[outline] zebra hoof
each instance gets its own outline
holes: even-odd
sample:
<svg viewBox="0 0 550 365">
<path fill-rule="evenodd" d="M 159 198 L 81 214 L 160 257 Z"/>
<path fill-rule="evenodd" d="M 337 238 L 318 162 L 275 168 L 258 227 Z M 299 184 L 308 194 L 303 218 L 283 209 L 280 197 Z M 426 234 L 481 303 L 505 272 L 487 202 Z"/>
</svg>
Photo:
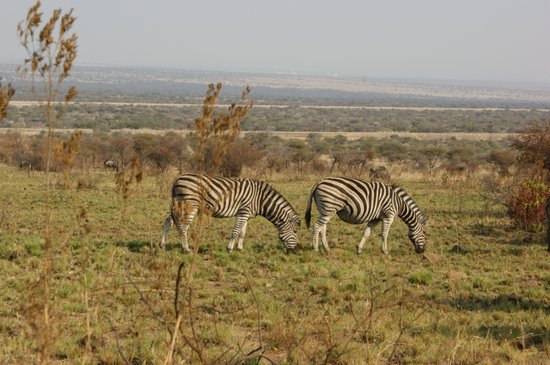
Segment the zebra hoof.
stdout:
<svg viewBox="0 0 550 365">
<path fill-rule="evenodd" d="M 226 250 L 229 254 L 230 253 L 233 251 L 233 248 L 232 248 L 228 246 L 227 245 Z"/>
<path fill-rule="evenodd" d="M 184 254 L 188 254 L 192 251 L 188 248 L 183 248 L 183 252 Z"/>
<path fill-rule="evenodd" d="M 360 255 L 362 251 L 360 248 L 356 248 L 356 251 L 357 255 Z"/>
</svg>

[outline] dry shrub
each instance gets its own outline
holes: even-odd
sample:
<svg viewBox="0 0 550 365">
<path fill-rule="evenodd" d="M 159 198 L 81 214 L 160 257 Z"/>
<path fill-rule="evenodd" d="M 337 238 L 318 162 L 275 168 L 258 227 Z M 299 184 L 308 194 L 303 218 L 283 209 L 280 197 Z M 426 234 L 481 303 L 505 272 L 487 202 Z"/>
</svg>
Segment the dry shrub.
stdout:
<svg viewBox="0 0 550 365">
<path fill-rule="evenodd" d="M 345 175 L 357 176 L 361 176 L 366 169 L 367 165 L 374 155 L 370 153 L 362 153 L 344 152 L 334 154 L 334 159 L 331 168 L 331 172 L 336 169 Z"/>
<path fill-rule="evenodd" d="M 509 195 L 506 203 L 508 208 L 508 214 L 519 227 L 527 231 L 541 231 L 543 227 L 543 222 L 546 215 L 545 207 L 547 198 L 550 194 L 550 186 L 536 177 L 525 181 L 518 186 L 514 193 Z"/>
<path fill-rule="evenodd" d="M 546 199 L 550 194 L 550 121 L 543 121 L 534 123 L 522 131 L 512 141 L 512 146 L 518 153 L 518 181 L 510 191 L 506 198 L 506 203 L 509 215 L 520 228 L 530 231 L 540 231 L 543 227 L 542 223 L 544 219 Z"/>
<path fill-rule="evenodd" d="M 20 166 L 22 161 L 31 159 L 31 152 L 28 138 L 25 137 L 19 133 L 9 131 L 4 134 L 0 134 L 0 162 Z"/>
<path fill-rule="evenodd" d="M 215 86 L 210 84 L 205 98 L 203 104 L 201 116 L 195 119 L 195 131 L 193 135 L 197 143 L 194 165 L 195 170 L 209 174 L 215 174 L 219 173 L 229 146 L 235 141 L 240 132 L 240 122 L 248 113 L 253 105 L 253 101 L 247 101 L 249 90 L 248 86 L 243 92 L 241 98 L 242 105 L 234 103 L 230 105 L 227 113 L 220 113 L 216 112 L 216 107 L 223 84 L 219 83 Z"/>
<path fill-rule="evenodd" d="M 543 168 L 550 170 L 550 121 L 534 122 L 532 125 L 521 131 L 516 137 L 512 139 L 512 147 L 519 153 L 518 160 L 522 163 L 530 165 L 534 165 L 541 164 Z"/>
<path fill-rule="evenodd" d="M 315 173 L 319 174 L 320 173 L 324 173 L 327 171 L 328 167 L 328 163 L 318 156 L 316 156 L 310 161 L 309 166 L 309 168 Z"/>
<path fill-rule="evenodd" d="M 6 116 L 7 107 L 12 97 L 15 93 L 15 89 L 9 84 L 6 86 L 2 86 L 1 81 L 1 77 L 0 80 L 0 121 L 3 120 Z"/>
<path fill-rule="evenodd" d="M 496 170 L 501 176 L 509 176 L 511 172 L 510 170 L 514 165 L 516 161 L 516 156 L 512 152 L 505 150 L 493 150 L 489 155 L 487 159 L 488 161 Z"/>
<path fill-rule="evenodd" d="M 243 167 L 254 168 L 263 156 L 262 152 L 255 147 L 249 142 L 238 140 L 227 146 L 226 154 L 222 161 L 220 168 L 220 172 L 222 176 L 237 177 L 241 174 Z"/>
<path fill-rule="evenodd" d="M 87 190 L 96 189 L 99 183 L 102 178 L 102 176 L 95 173 L 91 170 L 89 169 L 85 169 L 84 171 L 80 173 L 78 178 L 77 181 L 77 190 Z"/>
<path fill-rule="evenodd" d="M 80 148 L 80 143 L 82 136 L 82 131 L 77 131 L 72 133 L 67 141 L 60 141 L 56 143 L 55 150 L 55 159 L 64 177 L 64 186 L 69 188 L 70 182 L 70 178 L 73 167 Z"/>
</svg>

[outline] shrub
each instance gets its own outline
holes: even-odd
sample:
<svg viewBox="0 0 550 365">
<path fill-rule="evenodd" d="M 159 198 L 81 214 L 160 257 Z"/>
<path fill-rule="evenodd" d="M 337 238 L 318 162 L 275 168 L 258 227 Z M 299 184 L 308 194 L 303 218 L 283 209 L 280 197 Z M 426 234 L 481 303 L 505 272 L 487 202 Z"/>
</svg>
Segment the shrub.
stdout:
<svg viewBox="0 0 550 365">
<path fill-rule="evenodd" d="M 220 171 L 223 176 L 236 177 L 240 176 L 243 166 L 254 167 L 262 157 L 261 151 L 256 148 L 251 144 L 245 141 L 237 140 L 227 146 L 225 157 L 222 162 L 220 167 Z"/>
<path fill-rule="evenodd" d="M 512 140 L 512 147 L 518 151 L 518 173 L 521 178 L 521 182 L 516 184 L 517 188 L 511 190 L 507 196 L 506 203 L 509 215 L 519 227 L 529 231 L 540 231 L 543 227 L 542 223 L 545 216 L 545 206 L 546 200 L 550 192 L 550 121 L 544 121 L 535 123 L 521 131 L 517 137 Z"/>
<path fill-rule="evenodd" d="M 532 165 L 539 163 L 542 163 L 545 169 L 550 170 L 550 121 L 544 121 L 532 124 L 531 126 L 521 131 L 517 137 L 512 140 L 512 145 L 519 153 L 519 162 L 526 163 Z"/>
<path fill-rule="evenodd" d="M 550 192 L 550 186 L 543 182 L 537 181 L 533 178 L 522 183 L 513 194 L 509 195 L 507 200 L 508 214 L 521 228 L 530 231 L 540 231 L 543 227 L 543 222 L 546 214 L 545 210 L 546 200 Z"/>
</svg>

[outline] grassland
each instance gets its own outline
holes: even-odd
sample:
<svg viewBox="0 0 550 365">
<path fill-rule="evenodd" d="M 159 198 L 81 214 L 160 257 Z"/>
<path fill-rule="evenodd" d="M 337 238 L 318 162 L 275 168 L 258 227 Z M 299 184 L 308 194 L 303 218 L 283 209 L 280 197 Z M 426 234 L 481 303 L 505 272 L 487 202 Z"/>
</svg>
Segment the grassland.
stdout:
<svg viewBox="0 0 550 365">
<path fill-rule="evenodd" d="M 173 176 L 147 175 L 140 184 L 130 186 L 131 193 L 126 201 L 116 189 L 113 175 L 103 171 L 76 172 L 73 177 L 89 181 L 88 189 L 55 188 L 49 201 L 53 208 L 53 268 L 49 298 L 42 298 L 37 284 L 44 266 L 43 248 L 46 198 L 43 173 L 28 173 L 0 164 L 0 363 L 36 363 L 45 338 L 51 339 L 55 363 L 162 364 L 170 350 L 170 340 L 176 321 L 174 304 L 179 263 L 184 263 L 179 301 L 183 321 L 175 343 L 175 363 L 255 363 L 260 345 L 265 352 L 261 363 L 306 364 L 367 364 L 390 363 L 415 364 L 550 364 L 550 265 L 541 234 L 529 234 L 512 228 L 502 207 L 486 205 L 479 197 L 479 176 L 461 176 L 443 181 L 438 175 L 426 176 L 393 167 L 392 172 L 399 184 L 406 188 L 429 217 L 427 255 L 417 255 L 408 241 L 406 227 L 400 220 L 393 224 L 389 240 L 390 256 L 384 256 L 379 249 L 378 228 L 359 257 L 354 250 L 363 228 L 344 224 L 336 218 L 329 226 L 328 237 L 333 248 L 329 254 L 312 252 L 309 232 L 304 228 L 299 232 L 303 247 L 297 254 L 285 254 L 270 223 L 259 217 L 250 222 L 244 252 L 227 253 L 225 247 L 233 220 L 209 219 L 194 228 L 194 236 L 200 243 L 196 254 L 182 254 L 176 232 L 172 230 L 167 251 L 156 250 L 168 205 L 167 188 Z M 290 173 L 261 176 L 274 185 L 303 214 L 309 189 L 317 177 Z M 40 300 L 52 303 L 51 332 L 40 332 Z"/>
</svg>

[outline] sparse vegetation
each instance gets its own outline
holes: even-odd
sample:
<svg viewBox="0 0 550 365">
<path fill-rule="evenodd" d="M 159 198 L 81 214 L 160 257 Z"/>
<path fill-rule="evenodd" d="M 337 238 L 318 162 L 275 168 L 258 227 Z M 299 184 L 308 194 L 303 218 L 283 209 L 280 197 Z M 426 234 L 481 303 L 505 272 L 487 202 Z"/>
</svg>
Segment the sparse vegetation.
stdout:
<svg viewBox="0 0 550 365">
<path fill-rule="evenodd" d="M 501 206 L 486 207 L 477 190 L 477 183 L 462 173 L 458 184 L 444 183 L 439 172 L 433 178 L 401 165 L 388 165 L 393 177 L 414 194 L 417 201 L 430 216 L 427 251 L 439 258 L 430 262 L 411 251 L 405 226 L 397 223 L 391 233 L 392 256 L 386 259 L 379 251 L 377 239 L 371 238 L 363 254 L 357 257 L 353 248 L 363 229 L 335 220 L 331 226 L 334 247 L 330 256 L 316 254 L 309 248 L 311 232 L 301 229 L 300 238 L 304 248 L 297 254 L 285 255 L 269 222 L 253 220 L 244 252 L 227 254 L 225 245 L 233 220 L 209 220 L 202 229 L 190 292 L 193 297 L 179 295 L 185 302 L 183 334 L 173 361 L 201 362 L 186 341 L 195 342 L 190 324 L 192 319 L 205 362 L 230 363 L 233 356 L 241 358 L 259 347 L 259 330 L 263 341 L 264 356 L 272 360 L 293 363 L 317 363 L 329 359 L 343 363 L 374 363 L 392 358 L 405 363 L 432 363 L 445 360 L 457 363 L 487 362 L 498 363 L 518 362 L 543 363 L 547 357 L 550 296 L 543 232 L 532 235 L 514 229 Z M 150 249 L 157 244 L 168 201 L 157 194 L 156 178 L 145 171 L 144 178 L 127 201 L 125 223 L 121 225 L 116 186 L 111 172 L 97 168 L 91 173 L 100 180 L 93 189 L 54 191 L 55 226 L 54 239 L 66 239 L 63 254 L 56 257 L 51 284 L 62 321 L 57 322 L 60 335 L 53 348 L 53 359 L 88 359 L 92 362 L 123 362 L 122 355 L 130 362 L 162 363 L 171 345 L 163 322 L 173 329 L 175 284 L 179 264 L 190 265 L 192 257 L 183 253 L 173 237 L 166 252 Z M 1 212 L 1 233 L 0 271 L 5 275 L 0 306 L 2 313 L 11 313 L 27 295 L 19 289 L 38 275 L 33 269 L 42 254 L 40 222 L 33 218 L 45 200 L 40 181 L 15 167 L 0 165 L 0 188 L 7 193 Z M 2 317 L 0 341 L 3 363 L 34 359 L 23 318 L 11 315 Z M 317 178 L 287 170 L 269 175 L 269 180 L 302 213 L 305 207 L 305 194 Z M 72 272 L 86 272 L 90 311 L 86 307 L 81 291 L 85 283 Z M 84 217 L 80 212 L 81 206 L 88 207 Z M 244 177 L 255 173 L 245 168 Z M 80 257 L 88 255 L 87 267 Z M 174 176 L 178 171 L 173 167 L 168 174 Z M 92 334 L 85 327 L 88 317 Z M 82 237 L 81 229 L 90 230 Z"/>
<path fill-rule="evenodd" d="M 27 136 L 15 130 L 0 134 L 0 267 L 0 363 L 167 364 L 460 364 L 547 363 L 550 357 L 550 265 L 543 251 L 542 216 L 548 189 L 549 150 L 548 110 L 522 110 L 373 110 L 303 107 L 312 97 L 296 91 L 288 96 L 289 108 L 253 108 L 246 88 L 239 101 L 222 114 L 215 106 L 234 97 L 235 87 L 221 100 L 221 84 L 211 84 L 201 108 L 68 104 L 77 94 L 75 87 L 63 88 L 77 54 L 76 35 L 70 32 L 76 17 L 57 9 L 45 23 L 37 1 L 17 30 L 29 57 L 22 68 L 32 77 L 32 91 L 23 89 L 23 96 L 35 95 L 46 106 L 5 109 L 14 94 L 12 86 L 0 87 L 0 122 L 4 127 L 47 126 L 47 133 Z M 174 242 L 164 250 L 157 249 L 173 177 L 187 170 L 268 180 L 300 213 L 305 210 L 307 193 L 320 176 L 341 174 L 390 181 L 406 188 L 430 217 L 425 255 L 412 253 L 404 224 L 395 223 L 391 232 L 392 256 L 380 254 L 377 239 L 371 238 L 360 256 L 353 249 L 363 229 L 334 219 L 331 224 L 331 254 L 320 254 L 310 249 L 311 233 L 303 229 L 299 233 L 302 246 L 297 254 L 285 254 L 269 221 L 253 220 L 244 252 L 229 254 L 224 247 L 233 220 L 210 220 L 201 213 L 190 232 L 194 252 L 186 256 Z M 285 139 L 269 133 L 251 133 L 240 137 L 240 130 L 362 131 L 383 130 L 392 134 L 382 138 L 309 135 L 303 139 Z M 455 132 L 523 132 L 512 141 L 445 138 L 420 139 L 394 131 Z M 111 133 L 111 129 L 147 127 L 195 128 L 195 133 Z M 333 96 L 332 92 L 314 94 L 320 104 L 333 100 L 358 103 L 351 92 Z M 55 134 L 54 126 L 93 127 L 93 133 Z M 198 101 L 198 93 L 169 98 L 173 101 Z M 115 97 L 140 100 L 148 95 L 119 95 Z M 523 122 L 537 120 L 532 128 L 522 129 Z M 383 96 L 371 95 L 373 99 L 387 101 Z"/>
</svg>

